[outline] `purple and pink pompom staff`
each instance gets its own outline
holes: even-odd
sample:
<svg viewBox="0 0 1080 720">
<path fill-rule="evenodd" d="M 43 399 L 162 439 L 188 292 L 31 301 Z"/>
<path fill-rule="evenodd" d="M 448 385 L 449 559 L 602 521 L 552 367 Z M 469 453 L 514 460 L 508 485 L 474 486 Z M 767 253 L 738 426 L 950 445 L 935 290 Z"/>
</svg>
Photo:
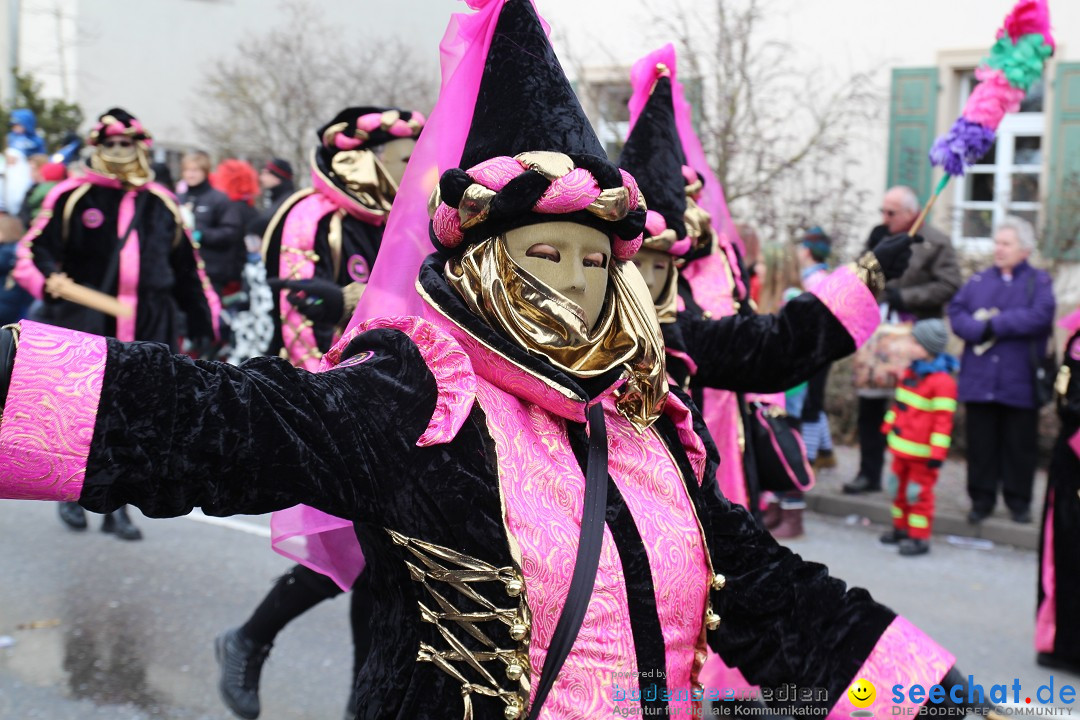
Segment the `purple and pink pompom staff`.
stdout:
<svg viewBox="0 0 1080 720">
<path fill-rule="evenodd" d="M 1047 0 L 1020 0 L 1006 18 L 989 55 L 975 72 L 978 83 L 968 99 L 961 115 L 947 133 L 936 140 L 929 154 L 931 163 L 946 173 L 936 188 L 933 196 L 911 230 L 914 235 L 952 176 L 961 175 L 992 148 L 997 130 L 1005 114 L 1018 111 L 1028 89 L 1042 76 L 1046 60 L 1054 53 L 1055 45 L 1051 32 Z"/>
</svg>

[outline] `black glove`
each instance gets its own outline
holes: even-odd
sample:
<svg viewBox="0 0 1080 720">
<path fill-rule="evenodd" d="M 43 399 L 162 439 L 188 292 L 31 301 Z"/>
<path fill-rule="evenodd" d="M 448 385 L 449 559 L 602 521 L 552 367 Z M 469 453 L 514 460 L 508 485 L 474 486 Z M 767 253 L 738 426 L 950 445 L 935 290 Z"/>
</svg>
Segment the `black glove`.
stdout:
<svg viewBox="0 0 1080 720">
<path fill-rule="evenodd" d="M 0 328 L 0 411 L 6 404 L 16 352 L 15 333 L 9 328 Z"/>
<path fill-rule="evenodd" d="M 885 290 L 885 300 L 892 310 L 899 312 L 903 311 L 905 307 L 899 288 L 895 287 L 887 287 Z"/>
<path fill-rule="evenodd" d="M 931 459 L 927 461 L 927 467 L 930 469 L 940 469 L 943 465 L 943 461 L 938 459 Z"/>
<path fill-rule="evenodd" d="M 342 290 L 336 283 L 322 279 L 286 280 L 275 278 L 267 282 L 274 291 L 289 289 L 287 300 L 312 322 L 335 324 L 340 322 L 344 314 L 344 298 Z"/>
<path fill-rule="evenodd" d="M 984 329 L 979 341 L 979 344 L 985 343 L 989 341 L 994 338 L 995 334 L 992 324 L 990 320 L 986 321 Z"/>
<path fill-rule="evenodd" d="M 872 251 L 878 261 L 886 280 L 898 279 L 906 270 L 912 254 L 911 247 L 913 243 L 923 242 L 922 236 L 912 236 L 905 234 L 898 234 L 889 237 L 877 244 Z"/>
</svg>

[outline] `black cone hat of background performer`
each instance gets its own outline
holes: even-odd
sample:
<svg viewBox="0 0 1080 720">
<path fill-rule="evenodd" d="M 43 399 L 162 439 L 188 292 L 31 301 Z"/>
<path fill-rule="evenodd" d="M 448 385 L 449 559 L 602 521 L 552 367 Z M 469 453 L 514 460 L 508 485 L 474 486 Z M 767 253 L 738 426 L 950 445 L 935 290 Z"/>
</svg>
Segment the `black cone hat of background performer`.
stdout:
<svg viewBox="0 0 1080 720">
<path fill-rule="evenodd" d="M 556 152 L 569 156 L 576 167 L 589 171 L 602 190 L 623 187 L 623 179 L 618 167 L 607 158 L 554 52 L 531 0 L 508 0 L 500 11 L 477 94 L 475 109 L 458 168 L 445 171 L 439 182 L 442 203 L 458 208 L 466 190 L 473 182 L 464 170 L 496 157 L 513 157 L 526 152 Z M 610 235 L 631 239 L 640 233 L 645 213 L 637 208 L 618 221 L 604 220 L 584 211 L 565 214 L 542 214 L 531 211 L 552 181 L 532 169 L 515 178 L 497 193 L 484 222 L 465 230 L 458 252 L 473 242 L 531 223 L 565 220 L 592 226 Z M 433 234 L 432 239 L 437 249 L 446 250 Z"/>
<path fill-rule="evenodd" d="M 687 206 L 686 197 L 686 182 L 682 169 L 686 162 L 676 125 L 670 77 L 659 77 L 657 82 L 625 144 L 618 165 L 634 176 L 648 204 L 648 208 L 662 215 L 669 229 L 674 230 L 678 239 L 687 235 L 684 218 Z"/>
</svg>

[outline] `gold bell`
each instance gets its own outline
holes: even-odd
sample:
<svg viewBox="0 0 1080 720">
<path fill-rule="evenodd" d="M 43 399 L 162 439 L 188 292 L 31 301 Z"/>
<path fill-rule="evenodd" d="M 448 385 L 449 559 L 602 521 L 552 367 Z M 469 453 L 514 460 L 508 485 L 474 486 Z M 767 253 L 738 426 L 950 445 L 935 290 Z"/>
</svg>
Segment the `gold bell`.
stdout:
<svg viewBox="0 0 1080 720">
<path fill-rule="evenodd" d="M 707 629 L 711 631 L 715 630 L 719 627 L 721 620 L 720 616 L 710 610 L 710 611 L 706 613 L 705 622 Z"/>
<path fill-rule="evenodd" d="M 506 669 L 506 675 L 510 680 L 515 682 L 519 680 L 524 673 L 524 668 L 518 663 L 515 662 L 508 665 Z"/>
<path fill-rule="evenodd" d="M 506 589 L 507 594 L 511 597 L 518 597 L 523 589 L 524 586 L 522 580 L 514 579 L 507 582 Z"/>
<path fill-rule="evenodd" d="M 510 625 L 510 635 L 513 640 L 520 641 L 527 637 L 529 630 L 529 626 L 521 622 Z"/>
<path fill-rule="evenodd" d="M 713 577 L 711 581 L 710 586 L 712 590 L 720 590 L 724 588 L 726 584 L 726 577 L 722 574 L 717 573 Z"/>
<path fill-rule="evenodd" d="M 521 716 L 521 706 L 516 703 L 507 706 L 504 710 L 504 717 L 507 720 L 515 720 Z"/>
</svg>

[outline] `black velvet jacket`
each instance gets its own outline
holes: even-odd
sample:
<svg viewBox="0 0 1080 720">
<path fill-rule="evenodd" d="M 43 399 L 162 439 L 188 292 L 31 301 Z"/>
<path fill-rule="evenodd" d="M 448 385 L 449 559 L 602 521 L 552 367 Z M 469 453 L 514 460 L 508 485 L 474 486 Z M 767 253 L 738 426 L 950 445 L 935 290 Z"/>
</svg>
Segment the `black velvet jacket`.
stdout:
<svg viewBox="0 0 1080 720">
<path fill-rule="evenodd" d="M 434 587 L 458 609 L 480 613 L 491 607 L 514 611 L 511 581 L 521 578 L 508 547 L 494 446 L 483 410 L 476 404 L 453 441 L 428 447 L 416 446 L 436 407 L 437 382 L 412 340 L 400 330 L 366 331 L 350 343 L 337 369 L 312 375 L 278 358 L 257 358 L 237 367 L 171 356 L 159 345 L 109 342 L 105 377 L 80 504 L 101 513 L 130 502 L 154 517 L 183 515 L 196 506 L 213 515 L 265 512 L 304 503 L 338 516 L 352 518 L 368 564 L 360 580 L 374 603 L 367 631 L 373 643 L 358 681 L 363 701 L 359 717 L 371 719 L 456 718 L 461 714 L 461 682 L 429 662 L 416 660 L 421 644 L 449 649 L 434 623 L 423 621 L 417 603 L 433 603 L 424 586 Z M 848 589 L 821 565 L 805 561 L 777 543 L 744 511 L 721 498 L 713 478 L 719 458 L 699 416 L 693 426 L 706 445 L 709 465 L 699 486 L 673 423 L 664 417 L 654 426 L 679 469 L 700 520 L 715 569 L 727 576 L 726 588 L 711 593 L 713 608 L 724 620 L 707 640 L 729 665 L 737 666 L 751 682 L 771 687 L 789 682 L 828 689 L 831 704 L 839 699 L 895 615 L 860 589 Z M 606 520 L 622 559 L 639 672 L 664 668 L 664 647 L 649 568 L 634 520 L 610 478 Z M 589 398 L 589 389 L 513 345 L 472 316 L 442 278 L 440 262 L 430 259 L 420 274 L 424 290 L 445 315 L 528 372 Z M 768 372 L 742 366 L 751 353 L 724 348 L 750 347 L 780 361 L 791 348 L 781 328 L 736 318 L 725 333 L 712 335 L 713 373 L 739 371 L 747 384 Z M 471 584 L 471 600 L 418 560 L 419 540 L 501 568 L 499 576 Z M 504 718 L 505 701 L 473 692 L 472 701 L 477 720 Z M 475 624 L 502 649 L 514 648 L 505 624 L 479 620 Z M 568 440 L 584 464 L 585 426 L 566 421 Z M 498 660 L 485 663 L 505 693 L 518 690 Z M 453 637 L 472 651 L 493 649 L 454 624 Z M 462 663 L 455 665 L 470 681 L 483 684 L 480 674 Z M 661 701 L 646 701 L 646 707 L 664 708 Z M 806 312 L 821 312 L 807 299 Z M 459 568 L 443 558 L 443 567 Z"/>
<path fill-rule="evenodd" d="M 336 211 L 340 215 L 341 229 L 340 246 L 332 247 L 330 230 L 335 211 L 322 216 L 316 227 L 313 253 L 317 256 L 312 277 L 334 281 L 342 287 L 354 282 L 366 283 L 368 274 L 375 261 L 382 238 L 383 228 L 362 221 L 343 211 Z M 264 259 L 268 279 L 279 277 L 283 229 L 288 213 L 311 192 L 302 191 L 283 203 L 281 212 L 275 216 L 264 242 Z M 312 327 L 320 352 L 327 353 L 334 341 L 338 326 L 333 323 L 317 323 Z M 275 330 L 269 354 L 278 355 L 283 343 L 281 325 L 280 293 L 273 293 Z"/>
<path fill-rule="evenodd" d="M 177 349 L 179 334 L 176 319 L 178 309 L 185 316 L 187 336 L 193 338 L 214 338 L 214 329 L 206 293 L 213 291 L 204 286 L 197 271 L 196 255 L 180 223 L 179 210 L 173 197 L 156 188 L 146 188 L 139 193 L 135 230 L 138 234 L 139 262 L 135 339 L 165 343 Z M 31 249 L 35 266 L 46 278 L 54 272 L 64 272 L 79 284 L 113 295 L 117 293 L 117 272 L 113 269 L 111 282 L 106 283 L 105 276 L 119 249 L 118 222 L 120 205 L 126 191 L 86 182 L 54 198 L 44 225 L 35 224 L 32 229 Z M 114 334 L 116 325 L 113 318 L 67 301 L 47 299 L 35 319 L 54 325 L 110 336 Z"/>
</svg>

